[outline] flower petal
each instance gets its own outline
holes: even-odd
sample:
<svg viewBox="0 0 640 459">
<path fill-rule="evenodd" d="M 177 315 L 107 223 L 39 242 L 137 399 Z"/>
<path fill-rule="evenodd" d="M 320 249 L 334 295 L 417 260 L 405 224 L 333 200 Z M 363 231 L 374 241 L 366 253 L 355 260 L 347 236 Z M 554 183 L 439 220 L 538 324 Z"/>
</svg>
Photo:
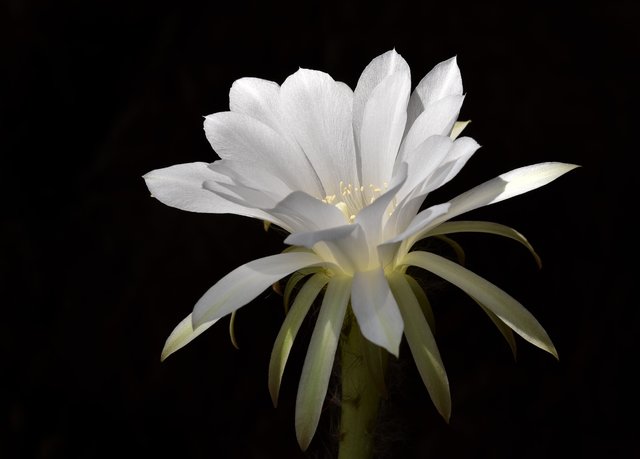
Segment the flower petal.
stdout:
<svg viewBox="0 0 640 459">
<path fill-rule="evenodd" d="M 250 302 L 271 285 L 285 276 L 299 269 L 313 265 L 320 265 L 324 263 L 317 255 L 303 252 L 292 252 L 270 256 L 252 261 L 235 269 L 220 280 L 205 293 L 196 304 L 193 311 L 193 324 L 195 328 L 210 321 L 216 320 L 228 314 Z"/>
<path fill-rule="evenodd" d="M 405 156 L 419 146 L 424 140 L 433 135 L 438 135 L 449 136 L 454 124 L 457 119 L 460 109 L 464 100 L 464 96 L 449 96 L 440 100 L 425 107 L 424 111 L 420 114 L 406 134 L 405 138 L 401 146 L 397 161 L 405 161 Z"/>
<path fill-rule="evenodd" d="M 440 100 L 449 96 L 460 96 L 463 92 L 462 80 L 456 57 L 453 57 L 436 65 L 419 83 L 411 96 L 408 108 L 407 131 L 424 110 L 428 106 Z"/>
<path fill-rule="evenodd" d="M 457 121 L 455 122 L 451 132 L 450 137 L 454 140 L 458 138 L 460 134 L 461 134 L 471 121 L 467 120 L 468 121 Z"/>
<path fill-rule="evenodd" d="M 454 284 L 482 304 L 497 316 L 515 332 L 534 345 L 558 358 L 555 347 L 544 329 L 531 313 L 512 297 L 485 279 L 455 263 L 433 253 L 416 251 L 408 253 L 400 262 L 401 265 L 408 265 L 422 268 Z"/>
<path fill-rule="evenodd" d="M 451 413 L 451 400 L 448 380 L 445 369 L 440 356 L 438 348 L 430 328 L 417 300 L 410 286 L 404 278 L 404 274 L 394 271 L 389 277 L 389 284 L 400 309 L 404 323 L 404 332 L 419 372 L 432 400 L 438 411 L 448 423 Z"/>
<path fill-rule="evenodd" d="M 382 267 L 366 272 L 356 272 L 353 279 L 351 305 L 363 336 L 374 344 L 384 348 L 392 354 L 398 357 L 400 343 L 402 338 L 403 326 L 403 321 L 396 302 L 390 290 Z"/>
<path fill-rule="evenodd" d="M 404 58 L 393 49 L 373 59 L 367 66 L 362 73 L 357 83 L 353 98 L 353 132 L 359 152 L 361 148 L 360 142 L 365 108 L 375 88 L 386 78 L 395 74 L 406 75 L 410 80 L 410 69 Z"/>
<path fill-rule="evenodd" d="M 325 398 L 346 311 L 349 300 L 351 288 L 351 278 L 346 276 L 335 276 L 329 282 L 311 339 L 304 363 L 298 389 L 295 414 L 295 423 L 297 439 L 302 451 L 307 449 L 316 431 Z"/>
<path fill-rule="evenodd" d="M 477 232 L 498 235 L 512 239 L 524 245 L 530 252 L 533 256 L 539 268 L 541 267 L 541 259 L 526 238 L 519 232 L 514 229 L 504 225 L 492 222 L 478 221 L 455 221 L 451 222 L 444 222 L 434 228 L 427 233 L 425 237 L 447 234 L 465 232 Z"/>
<path fill-rule="evenodd" d="M 324 230 L 293 234 L 286 238 L 284 243 L 313 248 L 324 260 L 332 260 L 344 273 L 351 274 L 358 270 L 365 270 L 369 268 L 370 260 L 370 244 L 368 244 L 368 238 L 359 224 L 348 224 L 337 227 L 329 228 Z"/>
<path fill-rule="evenodd" d="M 488 316 L 503 336 L 507 342 L 511 350 L 514 360 L 517 359 L 517 344 L 512 329 L 507 325 L 496 315 L 492 311 L 477 300 L 475 298 L 471 297 L 481 308 Z"/>
<path fill-rule="evenodd" d="M 420 191 L 422 193 L 428 193 L 442 186 L 447 183 L 457 175 L 467 162 L 481 146 L 473 139 L 469 137 L 463 137 L 455 140 L 447 153 L 440 166 L 438 167 L 424 184 Z"/>
<path fill-rule="evenodd" d="M 279 113 L 278 100 L 280 88 L 277 83 L 263 79 L 246 77 L 234 81 L 230 90 L 229 97 L 229 106 L 231 111 L 243 114 L 255 119 L 270 127 L 276 131 L 282 133 L 282 121 Z"/>
<path fill-rule="evenodd" d="M 340 180 L 350 180 L 357 181 L 355 154 L 351 124 L 351 115 L 353 94 L 346 85 L 335 81 L 326 73 L 312 70 L 301 69 L 285 80 L 280 91 L 280 108 L 286 127 L 302 148 L 318 176 L 324 189 L 324 196 L 340 194 Z"/>
<path fill-rule="evenodd" d="M 157 169 L 147 173 L 144 177 L 147 186 L 153 196 L 166 205 L 191 212 L 212 213 L 228 213 L 252 217 L 265 220 L 266 214 L 259 210 L 250 208 L 230 201 L 202 187 L 205 182 L 211 180 L 226 180 L 226 178 L 216 173 L 209 168 L 207 163 L 201 162 L 192 163 L 180 164 L 161 169 Z"/>
<path fill-rule="evenodd" d="M 359 138 L 358 158 L 360 167 L 361 184 L 366 187 L 370 185 L 380 187 L 386 182 L 390 181 L 396 156 L 403 136 L 406 119 L 406 110 L 411 85 L 408 67 L 405 71 L 398 71 L 386 77 L 372 92 L 366 104 L 362 120 L 361 131 L 354 131 L 354 135 Z"/>
<path fill-rule="evenodd" d="M 299 147 L 290 142 L 272 128 L 257 120 L 241 113 L 231 112 L 222 112 L 209 115 L 205 118 L 204 127 L 206 136 L 216 153 L 223 159 L 245 162 L 258 165 L 273 176 L 278 177 L 293 189 L 305 191 L 315 196 L 322 196 L 319 180 L 305 155 Z"/>
<path fill-rule="evenodd" d="M 423 184 L 429 184 L 431 177 L 448 155 L 454 143 L 448 136 L 434 135 L 426 139 L 417 147 L 411 152 L 405 155 L 404 159 L 408 165 L 409 174 L 407 180 L 402 188 L 397 195 L 397 199 L 402 200 L 420 185 L 421 189 Z"/>
<path fill-rule="evenodd" d="M 317 273 L 310 278 L 304 285 L 296 297 L 293 304 L 282 325 L 274 344 L 269 365 L 269 389 L 274 406 L 277 406 L 278 395 L 282 378 L 288 357 L 294 341 L 302 323 L 315 299 L 324 287 L 329 282 L 329 278 L 323 273 Z"/>
<path fill-rule="evenodd" d="M 192 321 L 192 314 L 190 314 L 178 324 L 167 339 L 163 348 L 161 355 L 161 361 L 163 361 L 169 356 L 189 343 L 218 321 L 214 320 L 203 324 L 194 329 Z"/>
<path fill-rule="evenodd" d="M 269 209 L 264 209 L 268 214 L 273 216 L 286 223 L 293 233 L 315 231 L 324 229 L 337 227 L 346 224 L 347 220 L 340 210 L 334 206 L 323 202 L 301 191 L 292 193 L 274 207 Z"/>
<path fill-rule="evenodd" d="M 216 172 L 229 178 L 233 183 L 252 188 L 266 191 L 275 196 L 279 197 L 278 201 L 284 198 L 295 190 L 292 188 L 290 183 L 285 183 L 279 176 L 275 176 L 272 172 L 266 170 L 261 164 L 253 162 L 251 163 L 243 161 L 227 160 L 219 160 L 209 165 L 209 168 Z"/>
<path fill-rule="evenodd" d="M 370 256 L 373 260 L 377 257 L 373 252 L 377 245 L 383 242 L 382 238 L 384 225 L 389 216 L 387 210 L 399 191 L 406 182 L 408 175 L 408 167 L 406 163 L 402 163 L 398 171 L 395 175 L 387 190 L 378 198 L 372 203 L 360 211 L 355 218 L 355 223 L 360 224 L 365 231 L 371 252 Z"/>
<path fill-rule="evenodd" d="M 545 185 L 579 166 L 565 163 L 547 162 L 515 169 L 486 182 L 462 194 L 450 201 L 450 207 L 447 213 L 435 218 L 426 210 L 419 213 L 412 221 L 408 228 L 389 242 L 394 242 L 406 240 L 405 245 L 409 248 L 427 232 L 439 224 L 460 214 L 528 192 Z"/>
</svg>

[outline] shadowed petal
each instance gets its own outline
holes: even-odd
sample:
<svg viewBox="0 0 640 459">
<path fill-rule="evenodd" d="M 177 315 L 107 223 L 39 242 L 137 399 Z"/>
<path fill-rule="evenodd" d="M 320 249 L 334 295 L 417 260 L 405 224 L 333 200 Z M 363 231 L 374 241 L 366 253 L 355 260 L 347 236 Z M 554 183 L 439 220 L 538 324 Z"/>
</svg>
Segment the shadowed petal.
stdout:
<svg viewBox="0 0 640 459">
<path fill-rule="evenodd" d="M 389 284 L 399 307 L 404 321 L 404 332 L 418 370 L 434 404 L 441 415 L 448 423 L 451 413 L 451 400 L 447 375 L 439 353 L 438 348 L 430 328 L 418 302 L 410 286 L 402 273 L 394 272 L 389 276 Z"/>
<path fill-rule="evenodd" d="M 321 189 L 317 176 L 301 149 L 289 141 L 269 126 L 249 116 L 235 112 L 221 112 L 209 115 L 205 118 L 204 125 L 206 136 L 216 153 L 223 159 L 250 163 L 261 167 L 272 175 L 278 177 L 293 189 L 305 191 L 316 196 L 322 196 Z"/>
<path fill-rule="evenodd" d="M 346 311 L 350 296 L 351 278 L 344 276 L 335 276 L 329 282 L 311 339 L 304 363 L 297 394 L 295 416 L 295 425 L 298 442 L 302 450 L 307 449 L 316 431 L 325 398 Z"/>
<path fill-rule="evenodd" d="M 180 164 L 148 172 L 144 177 L 147 186 L 154 197 L 166 205 L 191 212 L 212 213 L 228 213 L 264 219 L 268 216 L 261 210 L 250 208 L 228 200 L 202 187 L 206 181 L 217 180 L 228 180 L 227 178 L 216 173 L 209 168 L 207 163 L 200 162 Z"/>
<path fill-rule="evenodd" d="M 558 357 L 555 347 L 544 329 L 530 312 L 524 308 L 521 304 L 509 295 L 485 279 L 455 263 L 432 253 L 415 251 L 406 255 L 398 264 L 416 266 L 425 269 L 454 284 L 483 305 L 497 316 L 515 332 L 534 345 Z"/>
<path fill-rule="evenodd" d="M 302 323 L 315 299 L 324 287 L 329 282 L 329 278 L 323 273 L 317 273 L 310 278 L 304 285 L 296 297 L 293 304 L 282 325 L 274 344 L 269 365 L 269 389 L 274 406 L 277 406 L 278 395 L 282 378 L 287 360 L 294 341 Z"/>
</svg>

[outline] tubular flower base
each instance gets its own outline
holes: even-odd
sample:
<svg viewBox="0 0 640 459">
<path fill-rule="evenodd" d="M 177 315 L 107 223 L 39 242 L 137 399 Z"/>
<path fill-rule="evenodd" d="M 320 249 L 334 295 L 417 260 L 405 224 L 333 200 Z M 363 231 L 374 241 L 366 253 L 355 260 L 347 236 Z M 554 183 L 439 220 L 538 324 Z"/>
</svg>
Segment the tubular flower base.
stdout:
<svg viewBox="0 0 640 459">
<path fill-rule="evenodd" d="M 432 253 L 411 250 L 416 242 L 429 237 L 443 238 L 462 256 L 462 249 L 446 235 L 462 232 L 478 232 L 504 236 L 525 245 L 539 264 L 539 258 L 527 240 L 516 230 L 492 222 L 448 221 L 466 212 L 537 189 L 578 166 L 552 161 L 523 167 L 500 175 L 444 203 L 424 206 L 430 192 L 451 181 L 480 147 L 471 137 L 459 137 L 468 122 L 456 121 L 464 98 L 460 73 L 455 57 L 436 65 L 411 92 L 410 67 L 394 49 L 374 59 L 364 70 L 354 90 L 319 71 L 301 69 L 279 84 L 255 78 L 241 78 L 230 87 L 230 111 L 208 115 L 204 123 L 205 134 L 220 159 L 211 163 L 195 162 L 155 170 L 143 176 L 152 195 L 166 205 L 193 212 L 238 214 L 266 221 L 265 228 L 275 224 L 288 232 L 286 252 L 256 260 L 236 268 L 210 288 L 168 338 L 161 359 L 177 351 L 221 319 L 249 303 L 274 283 L 290 275 L 283 293 L 288 311 L 274 345 L 269 370 L 269 389 L 275 405 L 286 362 L 300 326 L 317 298 L 323 298 L 304 363 L 297 394 L 295 426 L 300 448 L 307 449 L 318 425 L 336 353 L 341 348 L 343 407 L 340 457 L 369 457 L 379 395 L 386 391 L 384 375 L 388 353 L 396 357 L 404 334 L 421 377 L 438 412 L 448 420 L 452 411 L 448 380 L 432 331 L 433 317 L 426 294 L 406 272 L 408 266 L 423 268 L 459 287 L 479 304 L 515 351 L 515 334 L 557 357 L 556 349 L 542 326 L 519 302 L 492 284 L 458 264 Z"/>
</svg>

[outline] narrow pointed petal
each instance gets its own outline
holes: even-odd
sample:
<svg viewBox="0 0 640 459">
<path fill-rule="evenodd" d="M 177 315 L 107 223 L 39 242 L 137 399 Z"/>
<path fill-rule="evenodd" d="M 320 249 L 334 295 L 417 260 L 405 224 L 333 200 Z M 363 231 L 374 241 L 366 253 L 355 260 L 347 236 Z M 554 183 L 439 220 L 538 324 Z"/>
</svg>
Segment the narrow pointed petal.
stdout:
<svg viewBox="0 0 640 459">
<path fill-rule="evenodd" d="M 208 164 L 203 162 L 195 162 L 176 165 L 151 171 L 144 176 L 145 182 L 153 197 L 157 199 L 166 205 L 187 211 L 205 213 L 228 213 L 264 219 L 265 215 L 262 211 L 246 207 L 230 201 L 202 187 L 207 180 L 222 180 L 226 179 L 208 168 Z"/>
<path fill-rule="evenodd" d="M 488 308 L 474 298 L 472 297 L 481 308 L 488 316 L 503 336 L 507 342 L 511 350 L 514 360 L 517 359 L 517 345 L 513 331 L 496 315 Z"/>
<path fill-rule="evenodd" d="M 237 268 L 225 276 L 207 291 L 196 304 L 193 311 L 193 324 L 196 328 L 203 324 L 220 318 L 247 304 L 278 280 L 299 269 L 310 266 L 323 264 L 323 260 L 314 254 L 298 252 L 280 254 L 255 260 Z"/>
<path fill-rule="evenodd" d="M 429 325 L 432 332 L 435 334 L 435 317 L 429 300 L 424 290 L 414 278 L 410 276 L 405 274 L 405 279 L 410 286 L 414 295 L 416 298 Z"/>
<path fill-rule="evenodd" d="M 498 235 L 512 239 L 524 245 L 530 252 L 534 258 L 538 267 L 541 268 L 541 259 L 527 239 L 519 232 L 514 229 L 504 225 L 492 222 L 478 221 L 454 221 L 452 222 L 445 222 L 439 225 L 428 232 L 424 237 L 464 232 L 477 232 Z"/>
<path fill-rule="evenodd" d="M 366 104 L 360 132 L 354 132 L 355 135 L 360 137 L 359 160 L 361 175 L 361 184 L 366 187 L 370 185 L 379 186 L 391 180 L 393 166 L 403 136 L 406 119 L 406 109 L 409 97 L 410 85 L 410 78 L 408 70 L 404 72 L 397 72 L 387 77 L 375 88 Z"/>
<path fill-rule="evenodd" d="M 458 138 L 471 121 L 467 120 L 468 121 L 457 121 L 455 122 L 451 132 L 450 137 L 454 140 Z"/>
<path fill-rule="evenodd" d="M 464 96 L 449 96 L 427 106 L 424 111 L 420 114 L 406 134 L 405 138 L 401 146 L 398 158 L 399 161 L 404 161 L 405 155 L 409 153 L 419 146 L 424 140 L 433 135 L 449 136 L 456 120 L 464 100 Z"/>
<path fill-rule="evenodd" d="M 285 124 L 303 150 L 318 176 L 324 189 L 324 195 L 338 195 L 340 191 L 340 180 L 357 180 L 356 164 L 351 121 L 353 93 L 345 84 L 334 81 L 327 73 L 305 69 L 301 69 L 285 80 L 280 91 L 280 108 Z"/>
<path fill-rule="evenodd" d="M 216 320 L 205 323 L 194 329 L 192 322 L 192 314 L 190 314 L 178 324 L 167 339 L 163 348 L 161 355 L 161 361 L 163 361 L 169 356 L 189 343 L 217 322 Z"/>
<path fill-rule="evenodd" d="M 427 232 L 439 224 L 463 213 L 488 205 L 534 190 L 547 184 L 579 166 L 565 163 L 547 162 L 516 169 L 501 175 L 478 186 L 462 194 L 450 201 L 450 207 L 447 213 L 434 219 L 426 210 L 418 213 L 406 230 L 389 242 L 407 240 L 405 245 L 409 248 Z"/>
<path fill-rule="evenodd" d="M 363 336 L 371 342 L 385 349 L 394 356 L 398 357 L 400 343 L 402 338 L 403 322 L 395 299 L 390 290 L 382 267 L 368 272 L 356 272 L 353 279 L 352 290 L 352 308 Z"/>
<path fill-rule="evenodd" d="M 485 279 L 453 262 L 432 253 L 415 251 L 406 255 L 400 264 L 404 264 L 419 267 L 431 272 L 455 285 L 482 304 L 497 316 L 515 332 L 534 345 L 558 358 L 557 352 L 547 333 L 531 313 L 512 297 Z"/>
<path fill-rule="evenodd" d="M 404 332 L 419 372 L 424 383 L 437 410 L 448 423 L 451 413 L 451 399 L 447 375 L 434 337 L 417 300 L 410 286 L 402 273 L 395 272 L 389 276 L 390 287 L 398 303 L 404 322 Z"/>
<path fill-rule="evenodd" d="M 365 108 L 375 88 L 386 78 L 391 75 L 398 74 L 406 75 L 410 79 L 410 69 L 404 58 L 393 49 L 373 59 L 367 66 L 362 73 L 357 83 L 353 98 L 353 132 L 359 151 L 361 147 L 359 144 Z"/>
<path fill-rule="evenodd" d="M 393 200 L 408 178 L 408 164 L 402 163 L 385 193 L 369 205 L 360 211 L 356 217 L 355 223 L 361 225 L 365 232 L 369 241 L 369 245 L 372 249 L 379 244 L 383 242 L 382 238 L 384 225 L 389 215 L 388 209 Z"/>
<path fill-rule="evenodd" d="M 291 309 L 285 318 L 274 344 L 270 359 L 268 383 L 271 396 L 274 406 L 277 406 L 278 395 L 285 367 L 294 341 L 302 323 L 315 299 L 330 279 L 324 273 L 317 273 L 310 278 L 304 285 L 296 297 Z"/>
<path fill-rule="evenodd" d="M 425 109 L 428 106 L 448 96 L 460 96 L 463 92 L 463 88 L 461 76 L 456 57 L 453 57 L 436 65 L 418 84 L 411 97 L 408 108 L 407 130 Z"/>
<path fill-rule="evenodd" d="M 302 190 L 314 195 L 321 195 L 321 189 L 317 176 L 301 149 L 269 126 L 249 116 L 235 112 L 222 112 L 209 115 L 205 118 L 204 125 L 206 136 L 212 147 L 222 159 L 244 162 L 259 165 L 273 176 L 280 178 L 293 189 Z"/>
<path fill-rule="evenodd" d="M 304 363 L 297 394 L 295 416 L 295 423 L 297 439 L 302 451 L 307 449 L 315 433 L 320 417 L 328 386 L 343 323 L 351 291 L 351 278 L 344 276 L 335 276 L 329 282 L 311 339 Z"/>
</svg>

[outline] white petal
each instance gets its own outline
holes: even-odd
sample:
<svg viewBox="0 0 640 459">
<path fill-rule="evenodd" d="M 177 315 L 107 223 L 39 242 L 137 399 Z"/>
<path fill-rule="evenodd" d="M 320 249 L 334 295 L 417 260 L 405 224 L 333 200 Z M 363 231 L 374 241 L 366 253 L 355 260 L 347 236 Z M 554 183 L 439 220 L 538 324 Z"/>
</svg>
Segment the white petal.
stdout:
<svg viewBox="0 0 640 459">
<path fill-rule="evenodd" d="M 401 146 L 399 155 L 397 161 L 404 161 L 405 156 L 419 146 L 424 140 L 433 135 L 449 136 L 453 126 L 457 118 L 464 99 L 464 96 L 449 96 L 440 100 L 425 107 L 424 111 L 420 114 L 408 131 L 404 140 Z"/>
<path fill-rule="evenodd" d="M 354 131 L 354 135 L 360 139 L 358 153 L 361 175 L 361 182 L 365 187 L 369 185 L 380 186 L 384 183 L 390 181 L 393 167 L 403 135 L 406 118 L 406 111 L 411 83 L 408 67 L 386 77 L 372 92 L 366 104 L 362 120 L 362 126 L 360 131 Z"/>
<path fill-rule="evenodd" d="M 228 200 L 247 207 L 256 208 L 270 208 L 276 205 L 280 197 L 273 194 L 266 190 L 253 188 L 239 184 L 233 183 L 224 183 L 213 181 L 207 181 L 203 183 L 203 188 L 223 197 Z"/>
<path fill-rule="evenodd" d="M 280 178 L 293 189 L 305 191 L 315 196 L 322 196 L 320 184 L 316 175 L 303 152 L 296 146 L 287 140 L 272 128 L 255 119 L 243 114 L 234 112 L 222 112 L 207 116 L 204 123 L 204 127 L 207 138 L 215 151 L 223 159 L 250 163 L 261 167 L 271 174 Z"/>
<path fill-rule="evenodd" d="M 208 165 L 211 169 L 230 178 L 235 183 L 248 187 L 267 191 L 272 195 L 281 197 L 278 201 L 284 198 L 291 193 L 296 190 L 292 188 L 290 184 L 285 183 L 282 178 L 274 175 L 265 169 L 261 164 L 242 161 L 226 160 L 220 160 Z"/>
<path fill-rule="evenodd" d="M 194 330 L 192 322 L 192 314 L 190 314 L 178 324 L 167 339 L 161 354 L 161 360 L 163 361 L 170 355 L 185 346 L 218 321 L 216 320 L 202 324 Z"/>
<path fill-rule="evenodd" d="M 411 97 L 408 108 L 407 131 L 428 105 L 429 105 L 449 96 L 457 96 L 462 95 L 463 89 L 461 76 L 456 57 L 453 57 L 436 65 L 418 84 Z"/>
<path fill-rule="evenodd" d="M 235 81 L 230 89 L 229 98 L 229 105 L 231 111 L 244 114 L 265 124 L 278 132 L 282 132 L 282 124 L 278 109 L 279 85 L 274 82 L 257 78 L 242 78 Z"/>
<path fill-rule="evenodd" d="M 226 180 L 226 178 L 216 173 L 209 168 L 207 163 L 196 162 L 192 163 L 180 164 L 149 172 L 144 177 L 146 184 L 152 195 L 166 205 L 191 212 L 212 213 L 228 213 L 264 219 L 266 215 L 262 211 L 234 203 L 202 187 L 207 180 Z"/>
<path fill-rule="evenodd" d="M 425 183 L 421 190 L 422 193 L 428 193 L 444 185 L 457 175 L 467 162 L 481 146 L 473 139 L 468 137 L 463 137 L 454 141 L 450 149 L 447 153 L 441 164 L 433 173 Z"/>
<path fill-rule="evenodd" d="M 404 322 L 404 332 L 419 372 L 434 404 L 441 415 L 448 421 L 451 413 L 451 400 L 448 380 L 444 366 L 436 343 L 430 328 L 410 285 L 404 278 L 404 274 L 394 271 L 389 278 L 390 286 L 399 306 Z"/>
<path fill-rule="evenodd" d="M 370 248 L 373 251 L 377 245 L 383 242 L 383 230 L 385 222 L 389 216 L 388 209 L 393 200 L 398 192 L 407 180 L 408 168 L 407 164 L 403 163 L 394 177 L 387 191 L 371 204 L 360 211 L 356 217 L 355 222 L 361 225 L 366 233 Z M 371 257 L 376 257 L 372 252 Z"/>
<path fill-rule="evenodd" d="M 488 205 L 528 192 L 545 185 L 579 166 L 565 163 L 549 162 L 524 167 L 510 171 L 484 183 L 462 194 L 450 201 L 450 209 L 446 214 L 434 219 L 431 215 L 423 211 L 418 214 L 404 232 L 391 240 L 398 241 L 412 237 L 407 243 L 410 247 L 422 234 L 439 224 L 463 213 Z"/>
<path fill-rule="evenodd" d="M 446 159 L 453 145 L 453 141 L 447 136 L 434 135 L 426 139 L 416 148 L 404 157 L 407 164 L 409 173 L 408 178 L 401 190 L 398 192 L 397 199 L 402 200 L 420 185 L 431 183 L 431 176 Z"/>
<path fill-rule="evenodd" d="M 305 153 L 321 181 L 325 195 L 338 195 L 340 191 L 340 180 L 357 182 L 356 164 L 351 124 L 352 92 L 346 85 L 335 81 L 326 73 L 305 69 L 301 69 L 285 80 L 280 91 L 280 107 L 285 124 Z"/>
<path fill-rule="evenodd" d="M 531 313 L 512 297 L 485 279 L 455 263 L 432 253 L 415 251 L 408 254 L 402 259 L 400 264 L 420 267 L 452 283 L 480 302 L 519 335 L 534 345 L 558 357 L 557 352 L 547 333 Z"/>
<path fill-rule="evenodd" d="M 398 357 L 400 343 L 403 330 L 403 322 L 396 302 L 390 290 L 382 267 L 368 272 L 356 272 L 353 279 L 351 304 L 359 326 L 364 337 L 375 344 L 384 348 L 392 354 Z"/>
<path fill-rule="evenodd" d="M 302 450 L 306 450 L 314 436 L 319 420 L 324 402 L 333 365 L 343 323 L 350 295 L 351 279 L 345 276 L 337 276 L 332 278 L 328 285 L 311 339 L 304 363 L 297 394 L 295 417 L 295 423 L 297 439 Z"/>
<path fill-rule="evenodd" d="M 362 227 L 357 224 L 349 224 L 317 231 L 293 234 L 286 238 L 284 243 L 313 248 L 323 259 L 331 260 L 341 268 L 345 273 L 350 274 L 358 270 L 365 270 L 369 268 L 370 245 Z"/>
<path fill-rule="evenodd" d="M 303 252 L 290 252 L 267 257 L 255 260 L 237 268 L 221 279 L 204 294 L 196 304 L 193 311 L 193 324 L 196 328 L 210 321 L 216 320 L 247 304 L 275 282 L 295 271 L 308 266 L 322 264 L 323 260 L 314 254 Z"/>
<path fill-rule="evenodd" d="M 274 207 L 269 209 L 264 209 L 268 214 L 272 215 L 286 223 L 291 232 L 304 232 L 315 231 L 344 225 L 347 222 L 345 217 L 339 209 L 332 205 L 323 202 L 303 192 L 294 192 L 288 196 Z"/>
<path fill-rule="evenodd" d="M 385 78 L 396 73 L 404 75 L 410 78 L 410 70 L 408 65 L 401 55 L 393 49 L 373 59 L 367 66 L 362 73 L 359 79 L 354 92 L 353 103 L 353 130 L 355 139 L 359 149 L 360 135 L 366 106 L 373 91 Z"/>
</svg>

